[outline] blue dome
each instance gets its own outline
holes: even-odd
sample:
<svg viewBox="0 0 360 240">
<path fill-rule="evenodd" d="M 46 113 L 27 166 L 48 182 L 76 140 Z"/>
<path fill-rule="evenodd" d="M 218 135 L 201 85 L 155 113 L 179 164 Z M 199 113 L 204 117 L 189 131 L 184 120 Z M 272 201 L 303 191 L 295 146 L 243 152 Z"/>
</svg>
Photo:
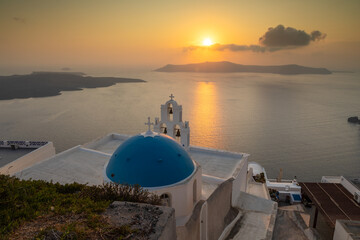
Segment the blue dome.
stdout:
<svg viewBox="0 0 360 240">
<path fill-rule="evenodd" d="M 153 133 L 149 135 L 147 134 L 143 135 L 138 135 L 130 138 L 121 144 L 111 157 L 105 171 L 107 178 L 114 182 L 122 184 L 138 184 L 143 187 L 158 187 L 173 184 L 183 180 L 190 176 L 194 171 L 195 167 L 194 163 L 189 155 L 182 146 L 170 137 L 163 135 L 156 135 Z"/>
</svg>

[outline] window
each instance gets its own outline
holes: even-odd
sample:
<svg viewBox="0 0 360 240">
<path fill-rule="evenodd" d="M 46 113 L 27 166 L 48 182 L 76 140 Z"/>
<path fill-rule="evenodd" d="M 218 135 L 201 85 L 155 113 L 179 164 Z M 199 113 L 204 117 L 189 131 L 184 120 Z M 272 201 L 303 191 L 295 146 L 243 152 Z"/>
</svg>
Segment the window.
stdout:
<svg viewBox="0 0 360 240">
<path fill-rule="evenodd" d="M 180 141 L 181 139 L 181 130 L 179 125 L 177 123 L 174 127 L 173 134 L 175 140 Z"/>
<path fill-rule="evenodd" d="M 167 127 L 165 123 L 162 123 L 160 129 L 160 133 L 167 134 Z"/>
<path fill-rule="evenodd" d="M 168 121 L 173 121 L 173 105 L 170 103 L 169 102 L 167 109 L 167 113 Z"/>
<path fill-rule="evenodd" d="M 161 202 L 163 206 L 166 206 L 171 207 L 171 198 L 169 193 L 165 193 L 161 195 L 160 196 Z"/>
</svg>

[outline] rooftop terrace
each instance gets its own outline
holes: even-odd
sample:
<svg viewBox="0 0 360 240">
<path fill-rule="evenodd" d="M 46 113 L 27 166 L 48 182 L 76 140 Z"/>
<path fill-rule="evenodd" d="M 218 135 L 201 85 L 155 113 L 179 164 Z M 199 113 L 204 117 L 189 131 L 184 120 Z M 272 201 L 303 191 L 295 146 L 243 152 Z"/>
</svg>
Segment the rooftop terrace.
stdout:
<svg viewBox="0 0 360 240">
<path fill-rule="evenodd" d="M 340 184 L 336 183 L 300 183 L 302 190 L 311 200 L 325 217 L 331 227 L 332 226 L 334 228 L 337 219 L 351 220 L 360 220 L 360 205 L 353 200 L 353 195 L 346 189 Z"/>
<path fill-rule="evenodd" d="M 26 179 L 39 179 L 63 183 L 63 184 L 75 182 L 92 185 L 99 185 L 103 183 L 103 175 L 104 167 L 111 157 L 114 151 L 126 140 L 131 136 L 113 133 L 80 146 L 78 146 L 58 154 L 48 159 L 16 173 L 16 176 Z M 232 176 L 243 159 L 243 154 L 233 153 L 212 149 L 191 146 L 189 149 L 190 157 L 201 165 L 203 174 L 207 176 L 204 181 L 203 198 L 205 198 L 211 194 L 218 184 Z"/>
</svg>

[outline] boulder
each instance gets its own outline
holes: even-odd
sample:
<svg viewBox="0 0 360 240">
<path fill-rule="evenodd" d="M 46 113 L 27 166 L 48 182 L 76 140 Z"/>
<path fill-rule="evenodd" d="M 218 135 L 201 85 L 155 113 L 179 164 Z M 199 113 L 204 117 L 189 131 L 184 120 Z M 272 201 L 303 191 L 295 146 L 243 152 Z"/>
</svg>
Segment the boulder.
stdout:
<svg viewBox="0 0 360 240">
<path fill-rule="evenodd" d="M 348 118 L 348 122 L 353 123 L 360 123 L 359 118 L 356 116 L 352 117 L 350 117 Z"/>
</svg>

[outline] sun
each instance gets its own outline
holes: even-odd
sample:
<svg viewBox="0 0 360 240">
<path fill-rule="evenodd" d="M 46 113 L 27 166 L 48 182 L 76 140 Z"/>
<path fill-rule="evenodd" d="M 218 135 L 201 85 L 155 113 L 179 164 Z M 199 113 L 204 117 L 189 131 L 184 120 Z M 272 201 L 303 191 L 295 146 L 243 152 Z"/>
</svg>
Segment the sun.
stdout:
<svg viewBox="0 0 360 240">
<path fill-rule="evenodd" d="M 205 46 L 210 46 L 214 44 L 212 40 L 209 38 L 205 38 L 202 43 L 204 47 Z"/>
</svg>

